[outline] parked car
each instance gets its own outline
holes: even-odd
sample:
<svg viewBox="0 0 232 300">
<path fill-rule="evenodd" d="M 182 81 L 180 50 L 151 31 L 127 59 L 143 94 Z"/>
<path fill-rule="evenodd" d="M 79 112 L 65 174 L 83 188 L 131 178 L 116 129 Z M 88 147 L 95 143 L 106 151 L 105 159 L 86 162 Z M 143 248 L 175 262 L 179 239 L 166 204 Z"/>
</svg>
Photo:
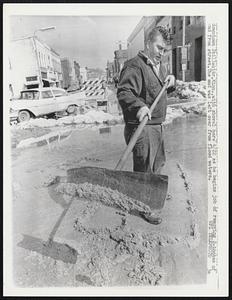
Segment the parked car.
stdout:
<svg viewBox="0 0 232 300">
<path fill-rule="evenodd" d="M 58 112 L 65 111 L 69 114 L 73 114 L 77 113 L 80 107 L 85 104 L 86 96 L 84 92 L 74 93 L 76 94 L 70 94 L 63 89 L 59 88 L 47 87 L 49 88 L 38 88 L 25 90 L 21 91 L 19 99 L 13 99 L 10 103 L 10 116 L 11 120 L 17 118 L 18 122 L 27 121 L 33 117 L 48 115 Z"/>
</svg>

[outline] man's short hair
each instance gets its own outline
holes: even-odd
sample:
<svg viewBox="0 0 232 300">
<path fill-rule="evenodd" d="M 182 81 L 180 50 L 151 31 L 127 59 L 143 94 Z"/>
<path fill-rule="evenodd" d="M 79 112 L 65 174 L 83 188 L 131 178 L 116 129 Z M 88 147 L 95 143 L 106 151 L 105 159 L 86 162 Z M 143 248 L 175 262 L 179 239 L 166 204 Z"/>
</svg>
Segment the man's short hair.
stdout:
<svg viewBox="0 0 232 300">
<path fill-rule="evenodd" d="M 157 35 L 161 35 L 166 43 L 169 44 L 170 44 L 170 43 L 172 39 L 172 37 L 169 31 L 163 26 L 157 26 L 155 27 L 149 32 L 147 37 L 147 41 L 151 41 L 154 42 Z"/>
</svg>

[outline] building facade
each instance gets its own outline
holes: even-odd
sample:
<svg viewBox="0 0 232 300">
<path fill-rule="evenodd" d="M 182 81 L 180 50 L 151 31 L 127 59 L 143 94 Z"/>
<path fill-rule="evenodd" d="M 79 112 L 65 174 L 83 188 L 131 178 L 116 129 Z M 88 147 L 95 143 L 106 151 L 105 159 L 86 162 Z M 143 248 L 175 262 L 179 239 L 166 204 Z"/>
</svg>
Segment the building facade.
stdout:
<svg viewBox="0 0 232 300">
<path fill-rule="evenodd" d="M 18 96 L 21 90 L 26 89 L 35 88 L 41 86 L 61 86 L 62 78 L 60 56 L 51 48 L 46 44 L 41 41 L 35 37 L 27 38 L 11 41 L 9 49 L 9 58 L 10 80 L 9 85 L 11 86 L 14 96 Z"/>
<path fill-rule="evenodd" d="M 80 84 L 80 66 L 78 62 L 74 61 L 74 69 L 75 75 L 77 79 L 79 86 Z"/>
<path fill-rule="evenodd" d="M 80 67 L 80 72 L 81 84 L 87 81 L 88 77 L 87 79 L 87 67 Z"/>
<path fill-rule="evenodd" d="M 119 74 L 122 69 L 125 62 L 126 61 L 128 60 L 128 50 L 126 49 L 122 49 L 122 45 L 120 43 L 119 45 L 119 49 L 114 51 L 114 72 Z"/>
<path fill-rule="evenodd" d="M 106 79 L 107 83 L 113 83 L 113 77 L 115 73 L 115 71 L 114 62 L 111 62 L 107 61 L 106 74 Z"/>
<path fill-rule="evenodd" d="M 70 88 L 73 85 L 77 83 L 77 80 L 74 67 L 74 62 L 70 59 L 66 57 L 61 59 L 61 65 L 63 77 L 63 86 L 61 86 L 65 89 L 66 89 Z"/>
<path fill-rule="evenodd" d="M 119 75 L 120 73 L 124 65 L 124 64 L 128 59 L 128 49 L 122 49 L 122 46 L 120 41 L 119 45 L 119 49 L 115 50 L 114 53 L 114 58 L 113 62 L 111 62 L 107 61 L 106 72 L 105 76 L 105 80 L 109 83 L 113 83 L 116 78 L 118 81 Z"/>
<path fill-rule="evenodd" d="M 101 78 L 103 77 L 105 72 L 103 72 L 105 71 L 99 68 L 89 68 L 88 66 L 87 71 L 87 80 L 95 79 L 97 78 Z"/>
<path fill-rule="evenodd" d="M 206 79 L 206 57 L 205 34 L 205 18 L 201 16 L 185 16 L 185 33 L 184 42 L 186 46 L 183 54 L 183 51 L 180 46 L 183 44 L 183 17 L 181 16 L 172 17 L 172 28 L 173 35 L 172 50 L 172 61 L 173 73 L 177 79 L 182 79 L 182 65 L 184 62 L 185 68 L 185 77 L 186 81 L 200 81 Z"/>
</svg>

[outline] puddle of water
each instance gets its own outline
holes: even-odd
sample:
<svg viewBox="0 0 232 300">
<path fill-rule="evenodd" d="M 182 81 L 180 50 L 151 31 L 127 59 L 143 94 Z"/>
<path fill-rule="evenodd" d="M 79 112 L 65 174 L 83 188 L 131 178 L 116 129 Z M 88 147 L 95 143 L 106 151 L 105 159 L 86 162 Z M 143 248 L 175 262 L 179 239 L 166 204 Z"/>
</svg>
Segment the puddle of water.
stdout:
<svg viewBox="0 0 232 300">
<path fill-rule="evenodd" d="M 72 160 L 76 161 L 84 155 L 90 157 L 98 158 L 102 160 L 100 167 L 114 168 L 116 164 L 126 147 L 126 144 L 124 138 L 124 124 L 119 124 L 116 126 L 99 126 L 84 128 L 71 127 L 68 132 L 61 134 L 60 139 L 62 142 L 62 161 L 67 161 L 68 156 Z M 175 159 L 191 169 L 201 169 L 206 166 L 207 156 L 206 145 L 207 147 L 206 124 L 206 118 L 198 116 L 190 116 L 176 119 L 172 124 L 168 124 L 164 129 L 164 138 L 167 157 L 167 161 L 170 159 Z M 45 141 L 44 146 L 33 148 L 34 153 L 38 157 L 45 154 L 38 154 L 40 148 L 42 152 L 47 146 Z M 130 156 L 124 170 L 131 170 L 132 164 L 132 154 Z M 53 159 L 56 157 L 56 152 L 59 147 L 51 151 Z M 54 141 L 59 146 L 58 142 L 54 137 Z M 81 146 L 81 152 L 78 150 Z M 31 151 L 29 148 L 28 150 L 29 154 Z"/>
<path fill-rule="evenodd" d="M 166 152 L 168 157 L 173 158 L 178 161 L 180 161 L 188 168 L 192 170 L 196 170 L 200 168 L 206 168 L 207 156 L 207 145 L 206 118 L 204 117 L 189 116 L 189 117 L 182 118 L 174 121 L 174 123 L 167 127 L 164 132 L 165 146 Z"/>
</svg>

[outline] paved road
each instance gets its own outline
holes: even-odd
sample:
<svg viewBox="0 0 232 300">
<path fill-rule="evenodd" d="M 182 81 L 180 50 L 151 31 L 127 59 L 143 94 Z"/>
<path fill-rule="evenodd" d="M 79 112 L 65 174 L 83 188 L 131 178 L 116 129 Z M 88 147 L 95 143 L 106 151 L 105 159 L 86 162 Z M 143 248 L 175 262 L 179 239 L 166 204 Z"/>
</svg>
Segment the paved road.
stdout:
<svg viewBox="0 0 232 300">
<path fill-rule="evenodd" d="M 125 146 L 123 138 L 123 126 L 119 126 L 79 130 L 74 130 L 68 139 L 51 144 L 50 150 L 47 145 L 35 148 L 27 149 L 20 152 L 14 150 L 12 154 L 13 202 L 13 214 L 15 271 L 17 282 L 27 282 L 28 278 L 27 274 L 31 267 L 25 262 L 28 252 L 17 245 L 26 234 L 45 240 L 63 209 L 61 200 L 52 198 L 44 184 L 51 177 L 57 175 L 65 175 L 67 169 L 86 165 L 114 168 Z M 178 119 L 167 128 L 165 133 L 167 162 L 163 173 L 169 175 L 169 191 L 174 199 L 166 205 L 164 212 L 164 222 L 160 228 L 161 232 L 167 231 L 171 234 L 182 232 L 189 220 L 185 219 L 182 213 L 186 211 L 185 202 L 186 197 L 192 199 L 197 208 L 196 217 L 200 230 L 200 245 L 192 250 L 188 248 L 170 249 L 168 254 L 174 261 L 169 280 L 167 284 L 196 283 L 203 283 L 206 277 L 207 197 L 206 154 L 206 119 L 202 118 Z M 184 183 L 181 177 L 181 169 L 177 168 L 177 163 L 187 175 L 193 187 L 191 195 L 185 194 Z M 132 161 L 131 156 L 126 165 L 125 170 L 132 170 Z"/>
</svg>

